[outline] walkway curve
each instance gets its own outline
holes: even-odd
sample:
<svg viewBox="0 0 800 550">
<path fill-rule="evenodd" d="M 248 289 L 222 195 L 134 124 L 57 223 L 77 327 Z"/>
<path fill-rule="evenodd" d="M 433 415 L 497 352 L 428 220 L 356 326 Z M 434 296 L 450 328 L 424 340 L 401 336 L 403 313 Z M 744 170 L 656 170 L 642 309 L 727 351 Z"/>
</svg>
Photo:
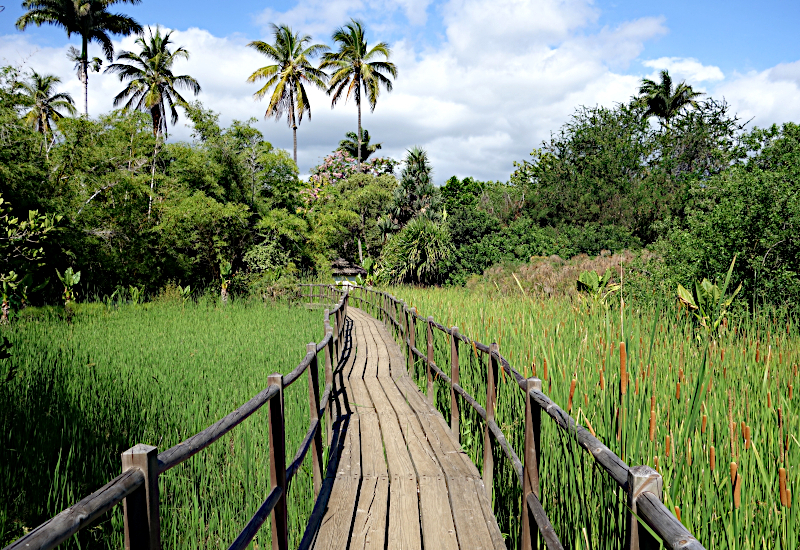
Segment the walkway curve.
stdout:
<svg viewBox="0 0 800 550">
<path fill-rule="evenodd" d="M 350 549 L 389 549 L 498 550 L 506 548 L 479 472 L 460 446 L 442 416 L 429 404 L 408 375 L 405 360 L 400 349 L 383 324 L 360 309 L 349 307 L 346 324 L 349 352 L 334 374 L 335 403 L 332 412 L 338 415 L 340 450 L 335 470 L 329 469 L 327 482 L 334 482 L 313 548 L 329 550 Z"/>
</svg>

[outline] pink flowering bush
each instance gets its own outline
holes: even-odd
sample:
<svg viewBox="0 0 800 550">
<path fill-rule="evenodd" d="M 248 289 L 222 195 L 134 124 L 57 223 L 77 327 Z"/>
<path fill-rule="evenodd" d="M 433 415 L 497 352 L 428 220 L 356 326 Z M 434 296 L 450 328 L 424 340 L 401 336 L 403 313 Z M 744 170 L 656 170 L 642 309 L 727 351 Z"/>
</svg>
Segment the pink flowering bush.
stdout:
<svg viewBox="0 0 800 550">
<path fill-rule="evenodd" d="M 319 198 L 321 188 L 328 185 L 333 185 L 348 178 L 357 173 L 357 159 L 343 151 L 337 150 L 326 156 L 321 164 L 310 170 L 309 187 L 301 191 L 302 200 L 309 206 Z M 376 176 L 386 174 L 393 174 L 395 167 L 400 163 L 392 158 L 378 157 L 361 162 L 361 172 Z"/>
</svg>

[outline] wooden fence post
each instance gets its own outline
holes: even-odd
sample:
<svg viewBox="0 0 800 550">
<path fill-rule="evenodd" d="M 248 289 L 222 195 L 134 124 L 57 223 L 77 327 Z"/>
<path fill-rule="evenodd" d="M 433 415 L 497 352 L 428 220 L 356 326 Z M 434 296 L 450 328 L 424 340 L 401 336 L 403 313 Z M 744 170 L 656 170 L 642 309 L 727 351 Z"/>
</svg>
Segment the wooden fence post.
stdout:
<svg viewBox="0 0 800 550">
<path fill-rule="evenodd" d="M 331 392 L 329 395 L 329 401 L 326 413 L 326 441 L 329 446 L 332 439 L 332 417 L 331 419 L 332 405 L 331 403 L 334 398 L 333 387 L 333 369 L 332 364 L 334 352 L 333 343 L 333 332 L 329 322 L 325 329 L 326 335 L 330 335 L 327 346 L 325 348 L 325 384 L 331 388 Z"/>
<path fill-rule="evenodd" d="M 144 484 L 124 500 L 123 504 L 124 516 L 124 543 L 126 550 L 161 550 L 160 531 L 157 448 L 149 445 L 138 444 L 121 454 L 122 472 L 135 468 L 141 470 L 144 475 Z"/>
<path fill-rule="evenodd" d="M 497 391 L 496 390 L 496 383 L 498 372 L 498 361 L 494 356 L 499 353 L 499 347 L 497 343 L 491 343 L 490 348 L 489 359 L 487 371 L 487 387 L 486 410 L 487 416 L 484 434 L 483 479 L 490 503 L 492 498 L 493 485 L 493 460 L 491 438 L 491 433 L 489 427 L 489 422 L 495 420 L 495 411 Z"/>
<path fill-rule="evenodd" d="M 409 308 L 409 340 L 410 344 L 409 351 L 409 375 L 415 381 L 415 355 L 412 348 L 416 348 L 416 308 L 414 307 Z"/>
<path fill-rule="evenodd" d="M 533 389 L 542 392 L 542 381 L 537 378 L 529 378 L 526 380 L 525 413 L 524 454 L 521 526 L 522 530 L 521 539 L 521 549 L 526 550 L 534 549 L 534 542 L 537 536 L 538 529 L 531 529 L 528 512 L 527 497 L 529 493 L 533 492 L 537 499 L 541 498 L 539 473 L 540 455 L 541 448 L 540 446 L 541 408 L 531 400 L 530 393 Z"/>
<path fill-rule="evenodd" d="M 627 528 L 625 550 L 656 550 L 660 549 L 660 544 L 647 529 L 639 526 L 639 522 L 636 516 L 638 497 L 646 491 L 654 494 L 662 501 L 663 482 L 662 476 L 649 466 L 636 466 L 630 468 L 628 474 L 628 496 Z"/>
<path fill-rule="evenodd" d="M 287 498 L 285 436 L 283 392 L 283 378 L 281 374 L 275 373 L 268 376 L 268 385 L 278 385 L 279 393 L 269 401 L 269 440 L 270 462 L 270 476 L 271 486 L 281 487 L 283 491 L 271 514 L 272 518 L 272 550 L 288 550 L 288 521 Z"/>
<path fill-rule="evenodd" d="M 312 468 L 315 497 L 320 493 L 322 482 L 323 453 L 322 438 L 322 431 L 319 422 L 320 397 L 318 371 L 318 361 L 316 349 L 316 343 L 311 343 L 307 344 L 307 352 L 313 352 L 314 356 L 308 368 L 310 419 L 310 423 L 318 422 L 312 443 Z"/>
<path fill-rule="evenodd" d="M 434 317 L 430 315 L 427 319 L 427 361 L 428 361 L 426 370 L 427 372 L 427 395 L 429 403 L 433 406 L 434 402 L 434 386 L 432 372 L 432 367 L 429 365 L 434 362 L 433 328 Z"/>
<path fill-rule="evenodd" d="M 458 337 L 458 327 L 453 326 L 451 340 L 451 385 L 450 390 L 451 412 L 450 427 L 458 443 L 460 444 L 460 414 L 458 400 L 456 392 L 452 386 L 456 384 L 460 384 L 459 375 L 459 360 Z"/>
</svg>

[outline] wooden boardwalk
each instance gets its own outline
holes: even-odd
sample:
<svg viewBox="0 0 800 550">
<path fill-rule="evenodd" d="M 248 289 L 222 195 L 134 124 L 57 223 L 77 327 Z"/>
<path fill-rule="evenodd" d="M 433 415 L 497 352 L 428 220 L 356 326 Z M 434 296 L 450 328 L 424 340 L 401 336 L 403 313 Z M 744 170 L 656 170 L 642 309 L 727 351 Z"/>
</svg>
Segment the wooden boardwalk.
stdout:
<svg viewBox="0 0 800 550">
<path fill-rule="evenodd" d="M 409 377 L 401 350 L 381 323 L 361 310 L 350 306 L 346 328 L 350 339 L 349 352 L 334 375 L 336 402 L 333 408 L 340 416 L 341 451 L 333 485 L 323 520 L 314 544 L 316 549 L 417 549 L 470 550 L 506 548 L 479 472 L 463 451 L 443 418 L 426 400 Z"/>
</svg>

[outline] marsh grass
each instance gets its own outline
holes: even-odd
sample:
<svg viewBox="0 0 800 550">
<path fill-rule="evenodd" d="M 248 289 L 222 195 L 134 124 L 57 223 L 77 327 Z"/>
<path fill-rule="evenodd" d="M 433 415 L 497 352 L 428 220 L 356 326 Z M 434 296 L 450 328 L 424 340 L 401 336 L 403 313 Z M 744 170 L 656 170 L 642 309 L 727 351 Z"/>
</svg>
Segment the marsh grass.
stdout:
<svg viewBox="0 0 800 550">
<path fill-rule="evenodd" d="M 305 344 L 322 338 L 322 313 L 284 305 L 232 303 L 222 308 L 212 299 L 183 304 L 179 301 L 109 307 L 99 304 L 79 305 L 69 322 L 56 310 L 29 310 L 24 318 L 1 330 L 13 343 L 12 358 L 0 367 L 0 544 L 5 545 L 106 483 L 120 472 L 120 453 L 139 442 L 157 446 L 160 452 L 207 427 L 265 388 L 269 373 L 291 371 L 305 354 Z M 162 542 L 165 548 L 227 548 L 269 492 L 268 414 L 266 406 L 209 448 L 160 476 Z M 291 458 L 308 427 L 308 396 L 305 375 L 285 393 L 287 453 Z M 117 508 L 66 544 L 72 548 L 122 547 L 122 507 Z M 289 496 L 290 539 L 299 540 L 314 501 L 309 465 L 305 464 L 291 485 Z M 259 549 L 271 546 L 268 521 L 254 541 Z M 17 372 L 7 383 L 2 383 L 9 368 Z"/>
<path fill-rule="evenodd" d="M 789 548 L 800 548 L 800 521 L 797 498 L 800 461 L 796 388 L 800 348 L 800 334 L 795 320 L 764 315 L 729 319 L 723 331 L 711 342 L 697 339 L 697 327 L 683 310 L 670 303 L 633 307 L 590 310 L 575 298 L 538 299 L 517 292 L 495 293 L 465 289 L 424 289 L 403 287 L 388 289 L 395 296 L 447 326 L 457 325 L 462 333 L 483 343 L 498 342 L 501 353 L 524 375 L 543 378 L 544 392 L 566 410 L 572 383 L 575 379 L 572 415 L 631 466 L 645 464 L 657 469 L 664 477 L 664 501 L 669 510 L 679 510 L 681 521 L 708 549 Z M 542 415 L 542 503 L 565 548 L 622 548 L 624 541 L 625 496 L 616 485 L 570 437 Z M 510 464 L 500 450 L 495 448 L 494 506 L 498 521 L 510 548 L 517 547 L 520 488 Z M 519 456 L 523 447 L 524 410 L 523 395 L 512 378 L 500 374 L 496 420 Z M 484 406 L 486 397 L 486 357 L 460 345 L 460 384 Z M 481 468 L 483 421 L 462 402 L 461 441 L 471 459 Z M 449 372 L 450 347 L 447 335 L 434 330 L 435 362 Z M 442 413 L 449 416 L 449 390 L 443 382 L 436 381 L 436 405 Z M 417 360 L 414 376 L 424 392 L 425 366 Z M 781 502 L 779 467 L 785 469 L 784 503 L 791 497 L 791 508 Z M 417 322 L 416 342 L 426 342 L 425 323 Z M 701 420 L 691 421 L 691 412 L 697 399 Z M 626 369 L 621 369 L 620 343 L 624 343 Z M 728 464 L 736 462 L 738 477 L 730 477 Z M 652 409 L 654 418 L 652 441 L 650 437 Z M 716 469 L 711 471 L 712 447 Z"/>
</svg>

